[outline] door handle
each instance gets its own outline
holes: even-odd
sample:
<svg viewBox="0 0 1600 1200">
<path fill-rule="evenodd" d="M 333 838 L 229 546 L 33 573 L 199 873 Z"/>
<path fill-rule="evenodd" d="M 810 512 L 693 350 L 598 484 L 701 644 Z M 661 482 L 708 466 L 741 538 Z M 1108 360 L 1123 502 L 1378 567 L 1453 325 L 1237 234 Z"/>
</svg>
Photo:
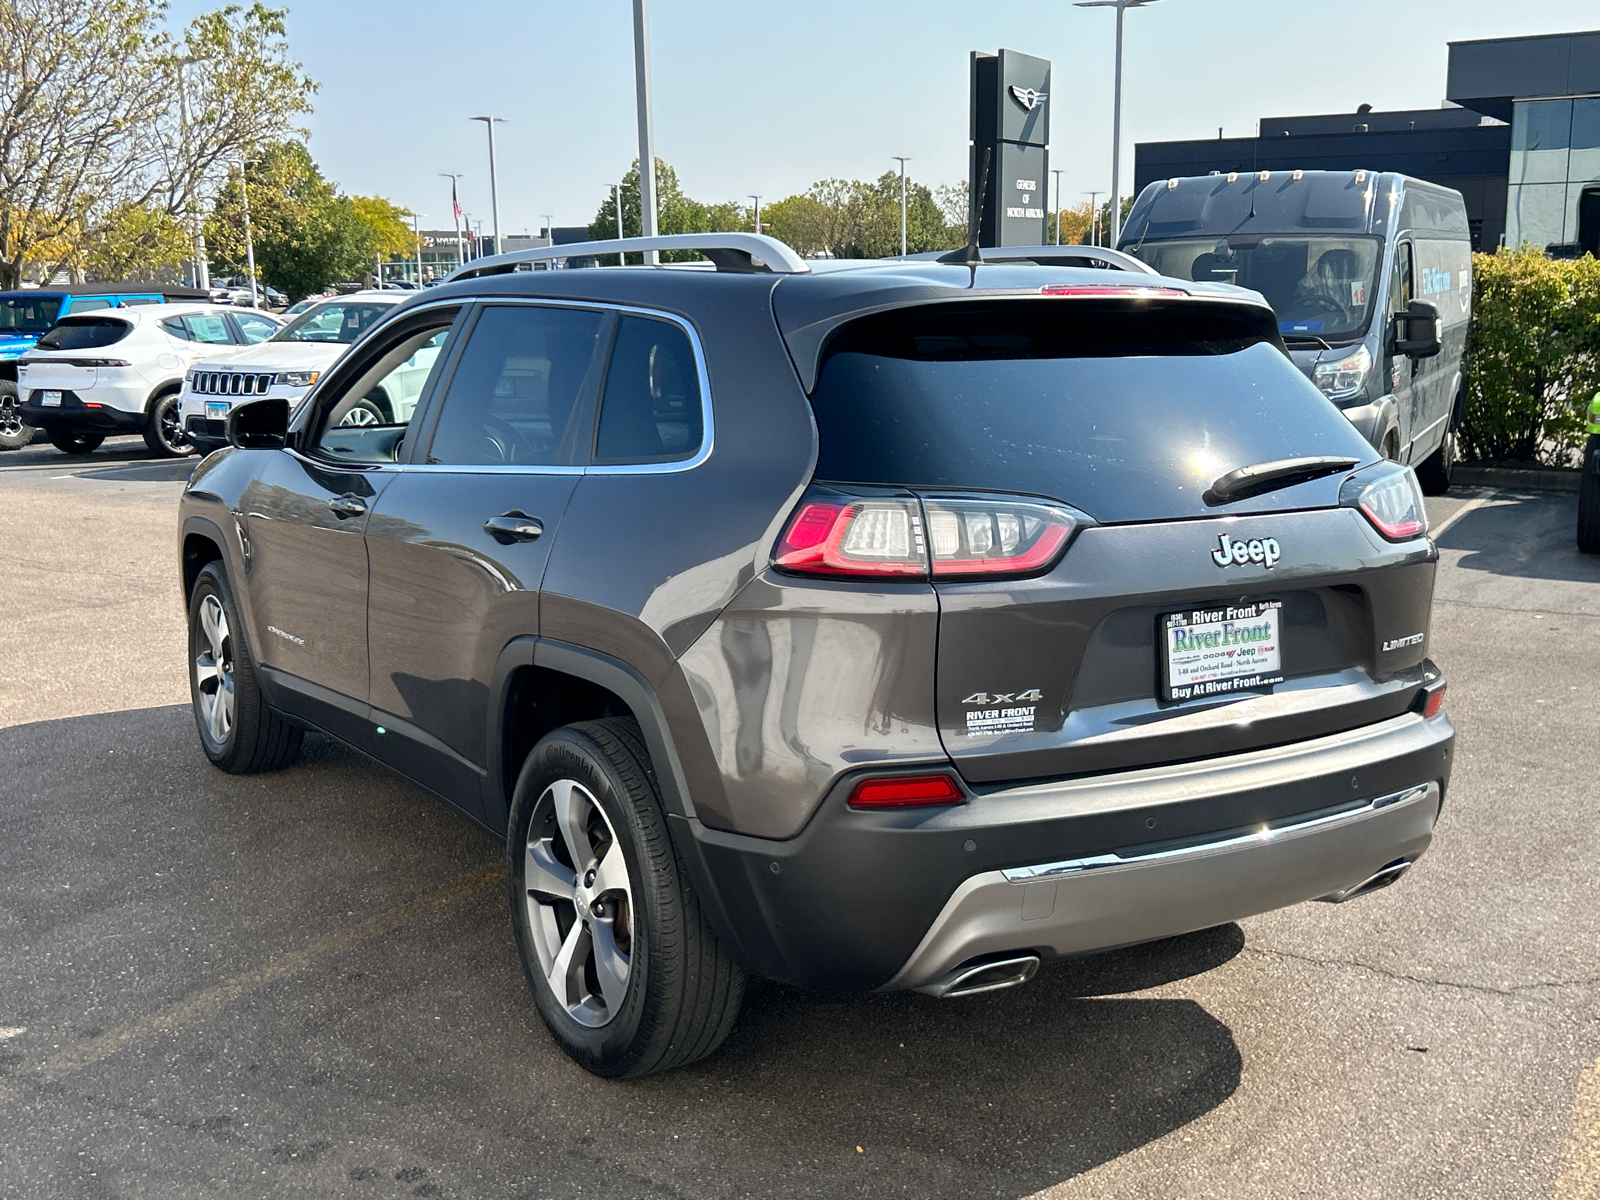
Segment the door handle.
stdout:
<svg viewBox="0 0 1600 1200">
<path fill-rule="evenodd" d="M 364 515 L 367 511 L 367 503 L 359 497 L 352 494 L 346 494 L 327 500 L 327 507 L 341 518 Z"/>
<path fill-rule="evenodd" d="M 502 544 L 533 541 L 542 535 L 543 529 L 540 521 L 517 510 L 513 510 L 504 514 L 491 517 L 484 522 L 483 528 L 489 535 Z"/>
</svg>

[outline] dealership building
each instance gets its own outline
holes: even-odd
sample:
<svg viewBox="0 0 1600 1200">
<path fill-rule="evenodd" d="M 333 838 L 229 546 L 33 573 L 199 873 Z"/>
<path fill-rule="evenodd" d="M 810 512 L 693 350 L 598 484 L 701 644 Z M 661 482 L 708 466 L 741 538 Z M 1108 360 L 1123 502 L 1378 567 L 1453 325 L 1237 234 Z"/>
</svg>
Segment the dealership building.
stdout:
<svg viewBox="0 0 1600 1200">
<path fill-rule="evenodd" d="M 1135 147 L 1135 183 L 1138 190 L 1154 180 L 1201 174 L 1274 170 L 1367 170 L 1399 172 L 1454 188 L 1464 195 L 1475 247 L 1485 249 L 1528 242 L 1557 256 L 1600 255 L 1600 31 L 1452 42 L 1442 108 L 1381 112 L 1364 105 L 1354 113 L 1261 119 L 1256 137 L 1141 143 Z"/>
</svg>

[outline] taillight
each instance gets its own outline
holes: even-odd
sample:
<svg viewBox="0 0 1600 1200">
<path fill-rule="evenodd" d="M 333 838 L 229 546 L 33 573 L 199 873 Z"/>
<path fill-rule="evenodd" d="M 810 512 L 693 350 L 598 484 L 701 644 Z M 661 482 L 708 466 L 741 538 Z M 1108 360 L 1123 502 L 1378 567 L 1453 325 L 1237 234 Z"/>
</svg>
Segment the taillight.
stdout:
<svg viewBox="0 0 1600 1200">
<path fill-rule="evenodd" d="M 1443 709 L 1447 688 L 1446 682 L 1441 679 L 1431 684 L 1425 689 L 1423 705 L 1423 717 L 1432 718 L 1438 715 Z"/>
<path fill-rule="evenodd" d="M 927 578 L 926 549 L 919 506 L 913 498 L 863 499 L 835 499 L 830 496 L 804 499 L 779 544 L 773 560 L 776 566 L 789 570 L 821 575 Z"/>
<path fill-rule="evenodd" d="M 963 802 L 963 792 L 950 775 L 940 773 L 921 776 L 865 779 L 856 784 L 849 797 L 848 806 L 855 808 L 897 808 L 951 804 Z"/>
<path fill-rule="evenodd" d="M 774 565 L 786 571 L 830 576 L 918 579 L 1011 577 L 1042 572 L 1055 565 L 1076 531 L 1089 519 L 1065 507 L 1030 500 L 940 495 L 921 497 L 853 497 L 815 488 L 801 501 L 773 556 Z"/>
<path fill-rule="evenodd" d="M 1412 469 L 1386 460 L 1356 472 L 1345 480 L 1341 488 L 1340 504 L 1358 508 L 1382 536 L 1391 541 L 1404 541 L 1427 534 L 1428 521 L 1421 488 Z"/>
<path fill-rule="evenodd" d="M 933 577 L 989 577 L 1027 574 L 1046 570 L 1056 562 L 1082 520 L 1066 508 L 1033 502 L 981 498 L 929 497 L 924 499 Z"/>
</svg>

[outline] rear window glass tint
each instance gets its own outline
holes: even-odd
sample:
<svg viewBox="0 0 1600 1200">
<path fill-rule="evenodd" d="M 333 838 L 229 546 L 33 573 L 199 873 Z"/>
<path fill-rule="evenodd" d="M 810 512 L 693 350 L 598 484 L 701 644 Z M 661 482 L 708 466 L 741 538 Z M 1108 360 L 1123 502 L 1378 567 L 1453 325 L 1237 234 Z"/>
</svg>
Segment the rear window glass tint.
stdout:
<svg viewBox="0 0 1600 1200">
<path fill-rule="evenodd" d="M 1054 497 L 1109 523 L 1210 514 L 1199 497 L 1218 476 L 1238 467 L 1303 455 L 1373 456 L 1362 437 L 1271 341 L 1225 313 L 1143 310 L 1070 301 L 928 307 L 906 310 L 850 325 L 830 343 L 812 400 L 821 438 L 817 479 L 844 482 L 1002 491 Z M 1251 503 L 1256 508 L 1295 506 L 1287 488 Z"/>
<path fill-rule="evenodd" d="M 39 348 L 47 350 L 72 350 L 98 348 L 112 345 L 126 337 L 132 327 L 127 322 L 113 319 L 76 319 L 68 318 L 40 338 L 37 344 Z"/>
<path fill-rule="evenodd" d="M 603 317 L 595 311 L 538 306 L 488 307 L 475 323 L 451 378 L 429 454 L 429 462 L 466 465 L 505 464 L 551 465 L 566 462 L 572 440 L 566 436 L 594 351 Z"/>
<path fill-rule="evenodd" d="M 688 338 L 680 326 L 661 320 L 627 316 L 621 318 L 610 358 L 600 411 L 596 444 L 596 461 L 663 461 L 689 457 L 699 449 L 703 433 L 700 389 L 694 354 Z"/>
</svg>

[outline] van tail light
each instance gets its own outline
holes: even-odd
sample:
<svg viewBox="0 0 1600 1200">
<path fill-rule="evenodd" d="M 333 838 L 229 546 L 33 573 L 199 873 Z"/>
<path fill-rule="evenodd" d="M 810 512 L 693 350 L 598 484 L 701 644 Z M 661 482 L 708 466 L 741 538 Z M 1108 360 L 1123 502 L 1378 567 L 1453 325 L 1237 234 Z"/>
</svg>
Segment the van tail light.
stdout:
<svg viewBox="0 0 1600 1200">
<path fill-rule="evenodd" d="M 1386 461 L 1355 472 L 1344 481 L 1340 494 L 1340 504 L 1358 508 L 1382 537 L 1392 541 L 1405 541 L 1427 534 L 1428 522 L 1422 491 L 1413 470 L 1409 467 Z"/>
<path fill-rule="evenodd" d="M 1012 577 L 1046 572 L 1058 561 L 1075 532 L 1089 521 L 1085 516 L 1065 507 L 1026 499 L 933 495 L 925 497 L 850 497 L 815 488 L 800 503 L 774 553 L 773 564 L 782 570 L 819 575 L 913 579 L 977 579 Z"/>
<path fill-rule="evenodd" d="M 904 777 L 863 779 L 855 785 L 847 801 L 851 808 L 870 809 L 919 807 L 961 803 L 965 799 L 961 788 L 948 773 Z"/>
</svg>

